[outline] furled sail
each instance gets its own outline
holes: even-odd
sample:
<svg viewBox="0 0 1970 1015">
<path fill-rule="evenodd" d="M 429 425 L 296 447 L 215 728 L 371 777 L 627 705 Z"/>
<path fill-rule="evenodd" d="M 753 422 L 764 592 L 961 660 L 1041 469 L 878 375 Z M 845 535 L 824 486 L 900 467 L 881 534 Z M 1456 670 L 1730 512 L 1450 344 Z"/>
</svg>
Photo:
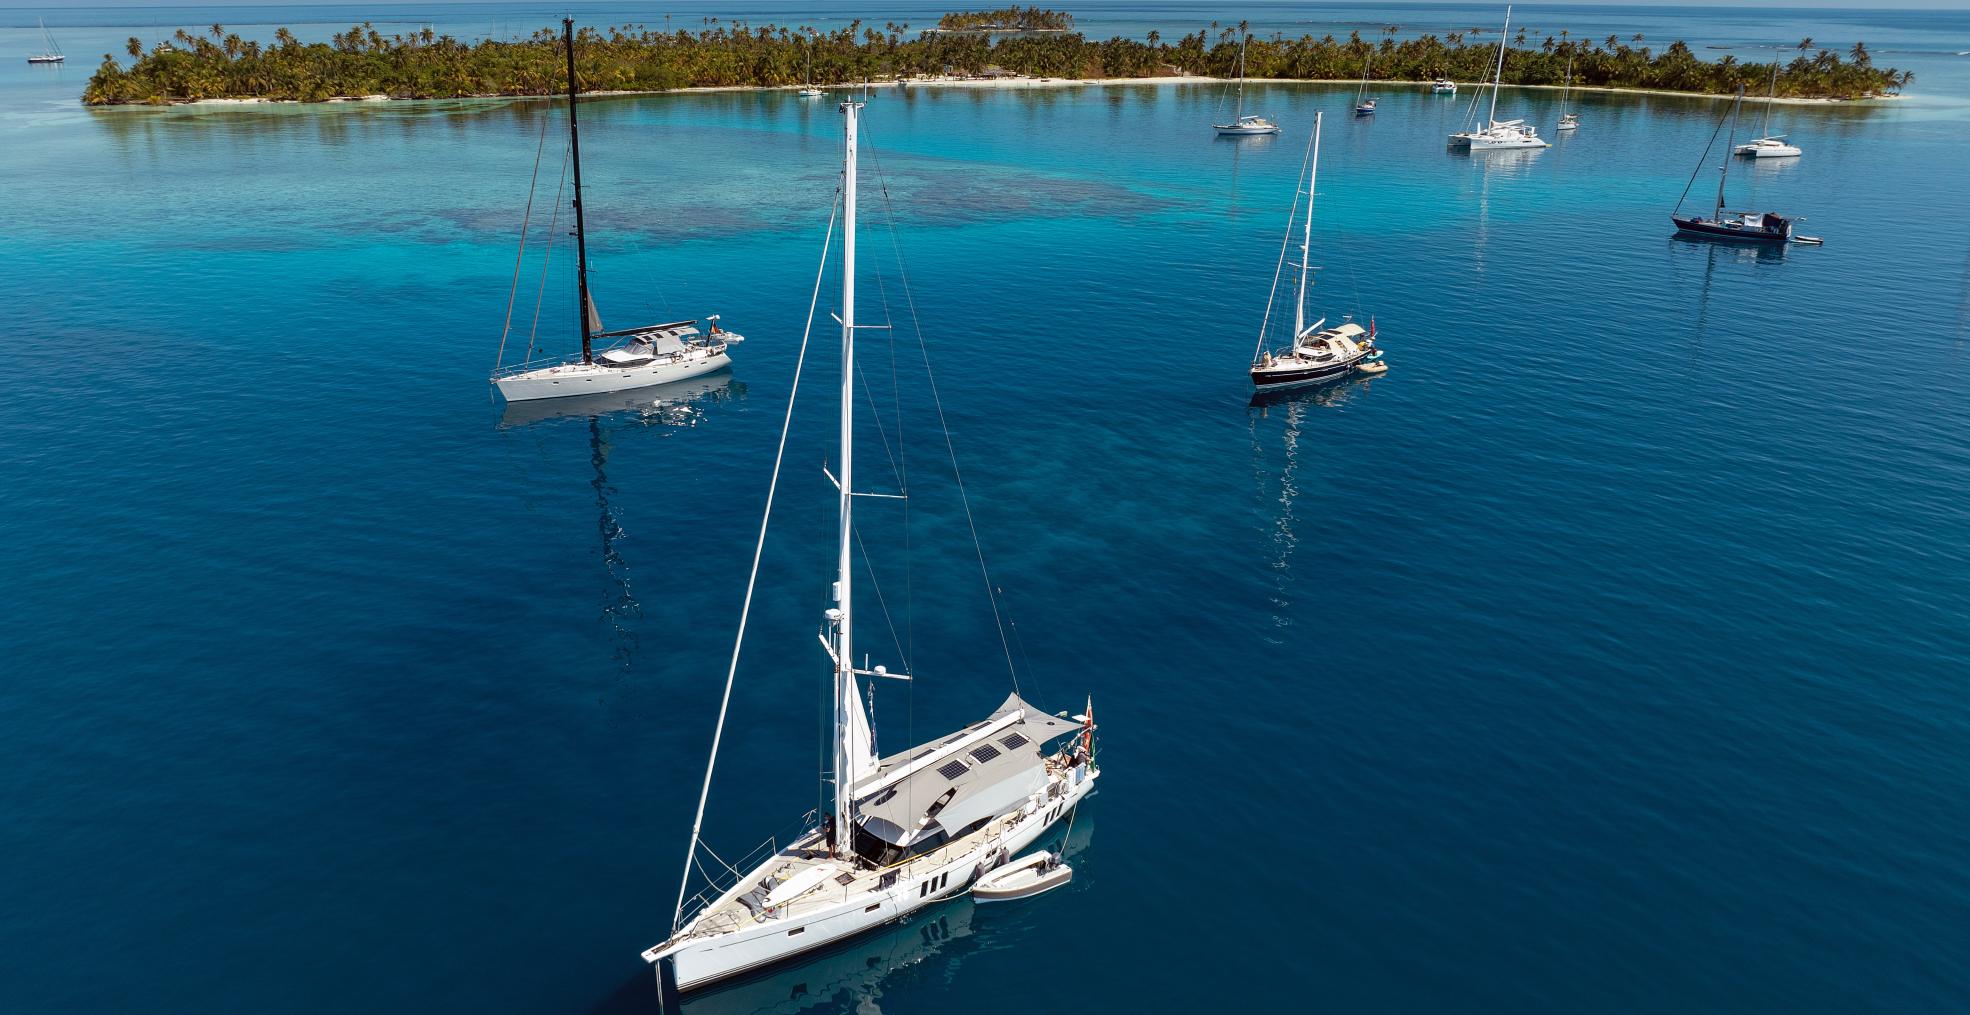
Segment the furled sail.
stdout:
<svg viewBox="0 0 1970 1015">
<path fill-rule="evenodd" d="M 848 697 L 848 713 L 841 729 L 843 756 L 845 769 L 842 775 L 843 785 L 853 786 L 876 771 L 877 765 L 873 737 L 860 690 L 851 682 Z"/>
</svg>

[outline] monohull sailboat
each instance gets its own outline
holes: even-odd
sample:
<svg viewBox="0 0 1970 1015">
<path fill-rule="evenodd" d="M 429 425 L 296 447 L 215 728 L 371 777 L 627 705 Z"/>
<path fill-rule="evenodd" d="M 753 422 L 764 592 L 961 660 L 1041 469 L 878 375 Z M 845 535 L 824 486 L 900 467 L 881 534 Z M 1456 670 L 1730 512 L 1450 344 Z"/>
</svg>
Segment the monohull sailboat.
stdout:
<svg viewBox="0 0 1970 1015">
<path fill-rule="evenodd" d="M 1569 105 L 1571 81 L 1571 72 L 1573 68 L 1573 57 L 1570 52 L 1564 81 L 1561 99 L 1561 114 L 1558 121 L 1557 130 L 1562 131 L 1569 131 L 1578 129 L 1580 122 L 1578 114 L 1568 110 Z"/>
<path fill-rule="evenodd" d="M 1215 124 L 1214 128 L 1219 136 L 1240 136 L 1271 135 L 1280 133 L 1280 126 L 1263 116 L 1244 114 L 1245 51 L 1249 36 L 1241 41 L 1236 71 L 1236 109 L 1233 121 L 1228 124 Z"/>
<path fill-rule="evenodd" d="M 1523 120 L 1497 121 L 1495 117 L 1512 9 L 1508 6 L 1503 30 L 1501 34 L 1496 66 L 1491 81 L 1491 96 L 1485 127 L 1478 129 L 1468 129 L 1448 136 L 1448 147 L 1454 150 L 1466 150 L 1471 152 L 1541 148 L 1550 147 L 1550 143 L 1538 137 L 1536 129 Z M 1474 114 L 1476 97 L 1474 96 L 1470 114 Z"/>
<path fill-rule="evenodd" d="M 1265 348 L 1265 335 L 1272 308 L 1269 300 L 1259 344 L 1249 371 L 1254 385 L 1261 390 L 1285 388 L 1337 380 L 1370 363 L 1379 363 L 1381 353 L 1374 345 L 1373 323 L 1367 330 L 1349 320 L 1333 328 L 1323 328 L 1324 318 L 1309 326 L 1305 321 L 1306 294 L 1310 286 L 1310 232 L 1318 159 L 1322 114 L 1316 113 L 1315 127 L 1310 142 L 1309 169 L 1303 178 L 1306 200 L 1295 302 L 1293 337 L 1286 350 L 1275 352 Z M 1289 236 L 1299 211 L 1297 197 L 1287 226 Z M 1277 272 L 1273 290 L 1277 293 Z"/>
<path fill-rule="evenodd" d="M 855 488 L 856 331 L 856 282 L 858 125 L 863 103 L 843 101 L 844 151 L 841 185 L 841 373 L 838 471 L 829 475 L 838 490 L 837 572 L 820 634 L 833 673 L 828 738 L 832 756 L 823 773 L 832 785 L 831 801 L 785 846 L 771 840 L 750 859 L 728 864 L 702 844 L 702 824 L 727 711 L 721 703 L 669 938 L 641 953 L 665 984 L 687 992 L 788 959 L 885 924 L 966 891 L 976 879 L 1013 857 L 1066 817 L 1093 790 L 1097 777 L 1092 706 L 1074 719 L 1047 714 L 1014 692 L 988 717 L 888 757 L 878 757 L 860 680 L 913 679 L 857 656 L 853 638 L 857 618 L 854 502 L 865 494 Z M 779 472 L 777 459 L 723 699 L 728 705 Z M 696 871 L 710 886 L 689 897 Z"/>
<path fill-rule="evenodd" d="M 1690 238 L 1782 246 L 1795 240 L 1804 243 L 1819 244 L 1817 237 L 1794 236 L 1795 219 L 1769 212 L 1725 211 L 1725 190 L 1728 179 L 1736 124 L 1744 93 L 1740 87 L 1726 116 L 1732 131 L 1724 149 L 1726 153 L 1719 168 L 1719 183 L 1712 214 L 1707 218 L 1697 215 L 1683 216 L 1680 210 L 1696 175 L 1703 170 L 1702 158 L 1671 216 L 1678 235 Z M 1707 159 L 1710 148 L 1707 144 L 1703 157 Z M 1716 143 L 1714 131 L 1710 144 Z"/>
<path fill-rule="evenodd" d="M 564 358 L 526 361 L 512 366 L 496 365 L 490 381 L 509 402 L 548 398 L 583 396 L 641 388 L 694 378 L 730 365 L 729 348 L 744 338 L 720 327 L 717 314 L 705 319 L 703 331 L 693 319 L 605 332 L 589 284 L 578 128 L 578 86 L 575 67 L 575 32 L 572 19 L 564 19 L 568 91 L 569 151 L 573 173 L 573 210 L 576 244 L 577 311 L 581 344 L 579 354 Z M 521 255 L 525 253 L 525 229 L 523 225 Z M 511 297 L 507 317 L 511 325 Z M 519 266 L 516 262 L 515 293 Z"/>
<path fill-rule="evenodd" d="M 1364 67 L 1360 87 L 1358 91 L 1354 112 L 1356 117 L 1365 117 L 1375 114 L 1378 99 L 1366 97 L 1366 88 L 1372 63 L 1373 49 L 1372 44 L 1364 61 Z"/>
</svg>

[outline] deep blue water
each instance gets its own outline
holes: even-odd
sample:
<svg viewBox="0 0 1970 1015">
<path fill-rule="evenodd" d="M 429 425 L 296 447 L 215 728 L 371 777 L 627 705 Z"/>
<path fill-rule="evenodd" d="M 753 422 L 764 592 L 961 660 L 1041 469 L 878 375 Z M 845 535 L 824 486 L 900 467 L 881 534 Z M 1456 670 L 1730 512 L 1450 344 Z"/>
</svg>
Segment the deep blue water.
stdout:
<svg viewBox="0 0 1970 1015">
<path fill-rule="evenodd" d="M 1077 819 L 1073 885 L 1023 906 L 954 904 L 694 1010 L 1002 1011 L 1010 989 L 1032 1010 L 1959 1011 L 1970 1005 L 1970 702 L 1970 214 L 1961 175 L 1970 111 L 1943 51 L 1970 50 L 1964 15 L 1590 11 L 1580 23 L 1687 19 L 1690 38 L 1922 38 L 1914 97 L 1890 106 L 1780 109 L 1805 158 L 1733 174 L 1733 203 L 1797 212 L 1828 245 L 1767 255 L 1671 241 L 1666 220 L 1720 109 L 1704 99 L 1585 96 L 1583 131 L 1525 159 L 1445 155 L 1464 102 L 1389 90 L 1373 123 L 1344 119 L 1352 88 L 1256 86 L 1253 102 L 1288 125 L 1276 141 L 1217 142 L 1205 127 L 1222 95 L 1205 86 L 878 95 L 866 121 L 986 550 L 1015 626 L 1023 690 L 1053 709 L 1093 696 L 1103 727 L 1104 790 Z M 63 11 L 66 71 L 0 64 L 1 367 L 16 380 L 0 405 L 0 868 L 0 973 L 10 1011 L 647 1010 L 654 996 L 636 952 L 664 937 L 838 159 L 839 117 L 784 94 L 597 99 L 583 115 L 598 297 L 606 322 L 715 313 L 750 338 L 729 381 L 647 412 L 521 420 L 487 396 L 538 133 L 560 129 L 551 105 L 501 101 L 243 110 L 84 110 L 74 101 L 91 61 L 150 17 Z M 908 448 L 910 515 L 876 500 L 862 514 L 898 634 L 865 620 L 863 647 L 910 659 L 918 681 L 877 691 L 885 751 L 978 717 L 1002 699 L 1008 680 L 906 329 L 864 340 L 885 430 L 864 429 L 864 480 L 893 485 L 882 439 Z M 707 826 L 717 849 L 740 854 L 814 805 L 822 658 L 812 641 L 831 566 L 831 342 L 815 346 Z M 1253 409 L 1245 376 L 1312 112 L 1325 110 L 1314 313 L 1373 315 L 1394 368 L 1385 377 Z M 874 178 L 866 202 L 864 320 L 908 317 Z M 569 294 L 553 267 L 542 340 L 567 346 Z M 1507 94 L 1502 106 L 1551 124 L 1556 96 Z M 161 23 L 233 20 L 237 14 L 175 7 Z M 1101 16 L 1146 25 L 1161 8 L 1114 6 Z"/>
</svg>

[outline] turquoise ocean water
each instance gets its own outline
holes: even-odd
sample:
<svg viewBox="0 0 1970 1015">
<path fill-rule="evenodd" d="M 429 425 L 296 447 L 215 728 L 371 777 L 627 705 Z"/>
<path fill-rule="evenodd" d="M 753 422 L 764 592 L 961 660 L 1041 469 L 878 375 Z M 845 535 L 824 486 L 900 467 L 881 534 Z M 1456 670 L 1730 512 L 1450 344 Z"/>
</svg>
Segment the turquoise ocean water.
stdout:
<svg viewBox="0 0 1970 1015">
<path fill-rule="evenodd" d="M 1028 695 L 1057 710 L 1096 701 L 1106 780 L 1074 826 L 1072 886 L 1017 907 L 954 902 L 814 961 L 694 1003 L 696 1011 L 1030 1010 L 1959 1011 L 1970 1005 L 1970 703 L 1970 202 L 1964 199 L 1970 15 L 1521 7 L 1534 26 L 1742 47 L 1811 35 L 1917 71 L 1910 98 L 1882 106 L 1780 107 L 1804 159 L 1733 173 L 1733 203 L 1795 212 L 1827 245 L 1768 254 L 1672 241 L 1667 220 L 1721 107 L 1692 98 L 1584 95 L 1583 130 L 1532 156 L 1474 159 L 1443 152 L 1467 102 L 1385 87 L 1373 122 L 1350 120 L 1351 86 L 1254 86 L 1251 102 L 1287 126 L 1277 140 L 1215 140 L 1216 86 L 883 92 L 870 101 L 863 319 L 909 320 L 885 215 L 892 220 Z M 597 297 L 608 324 L 716 313 L 749 338 L 729 378 L 649 410 L 528 419 L 487 396 L 537 144 L 545 128 L 552 190 L 560 111 L 532 101 L 87 111 L 76 100 L 96 54 L 174 27 L 429 22 L 463 35 L 530 31 L 556 11 L 523 5 L 47 10 L 71 67 L 26 68 L 36 11 L 0 11 L 0 370 L 0 792 L 0 975 L 10 1011 L 649 1010 L 655 997 L 636 952 L 664 937 L 838 160 L 840 117 L 786 93 L 597 98 L 583 112 Z M 866 339 L 871 391 L 887 407 L 892 336 L 901 407 L 864 431 L 863 476 L 893 485 L 884 440 L 907 447 L 911 505 L 864 511 L 895 633 L 865 621 L 866 647 L 911 659 L 917 682 L 879 688 L 874 710 L 886 751 L 977 718 L 1009 684 L 905 329 Z M 812 641 L 830 570 L 830 343 L 822 340 L 802 404 L 706 829 L 721 853 L 742 853 L 815 804 L 821 658 Z M 1373 315 L 1393 369 L 1384 377 L 1252 407 L 1245 375 L 1313 113 L 1325 111 L 1313 313 Z M 1491 24 L 1493 8 L 1253 5 L 1259 29 Z M 1180 31 L 1226 13 L 1195 5 L 1102 4 L 1080 19 L 1095 34 Z M 539 335 L 566 349 L 572 316 L 558 247 Z M 1507 92 L 1500 108 L 1551 126 L 1557 95 Z M 621 4 L 578 13 L 595 22 L 656 19 L 657 9 Z M 828 22 L 795 6 L 719 14 Z M 530 318 L 539 264 L 530 254 L 517 317 Z M 866 15 L 927 23 L 934 11 L 899 4 Z"/>
</svg>

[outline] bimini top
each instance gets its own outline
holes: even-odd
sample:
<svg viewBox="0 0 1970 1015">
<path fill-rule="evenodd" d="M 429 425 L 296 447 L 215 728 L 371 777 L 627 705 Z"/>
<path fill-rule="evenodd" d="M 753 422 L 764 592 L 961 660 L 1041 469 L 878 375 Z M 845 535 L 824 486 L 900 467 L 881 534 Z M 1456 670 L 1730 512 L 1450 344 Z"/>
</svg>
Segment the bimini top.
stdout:
<svg viewBox="0 0 1970 1015">
<path fill-rule="evenodd" d="M 1077 722 L 1051 716 L 1014 694 L 990 717 L 939 740 L 881 760 L 876 771 L 855 786 L 857 826 L 887 846 L 915 853 L 929 841 L 956 835 L 973 824 L 1007 812 L 1046 783 L 1041 747 L 1045 742 L 1080 728 Z"/>
</svg>

